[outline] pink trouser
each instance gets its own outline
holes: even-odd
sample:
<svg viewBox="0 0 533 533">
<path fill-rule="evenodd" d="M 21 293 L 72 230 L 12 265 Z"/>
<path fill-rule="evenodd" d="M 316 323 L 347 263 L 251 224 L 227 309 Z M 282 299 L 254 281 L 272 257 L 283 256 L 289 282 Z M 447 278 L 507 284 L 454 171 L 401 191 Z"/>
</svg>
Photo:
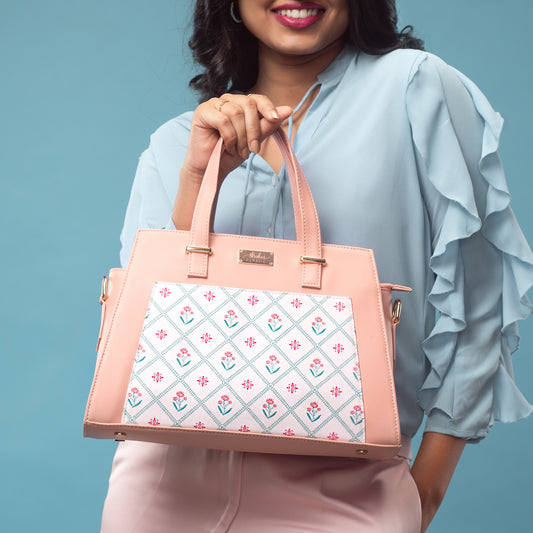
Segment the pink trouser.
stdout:
<svg viewBox="0 0 533 533">
<path fill-rule="evenodd" d="M 406 438 L 400 456 L 384 461 L 344 458 L 274 455 L 221 451 L 134 442 L 121 443 L 116 452 L 103 514 L 101 533 L 223 533 L 289 533 L 293 532 L 420 533 L 421 513 L 419 496 L 409 468 L 410 440 Z"/>
</svg>

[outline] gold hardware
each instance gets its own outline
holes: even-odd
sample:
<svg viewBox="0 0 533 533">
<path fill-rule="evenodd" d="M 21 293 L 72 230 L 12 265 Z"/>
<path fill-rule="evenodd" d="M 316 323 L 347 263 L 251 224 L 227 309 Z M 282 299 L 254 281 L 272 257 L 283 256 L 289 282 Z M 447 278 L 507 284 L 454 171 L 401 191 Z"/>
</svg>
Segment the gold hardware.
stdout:
<svg viewBox="0 0 533 533">
<path fill-rule="evenodd" d="M 402 306 L 401 301 L 402 300 L 396 299 L 393 305 L 392 314 L 392 323 L 396 325 L 400 322 L 400 318 L 402 310 Z"/>
<path fill-rule="evenodd" d="M 357 452 L 356 453 L 363 456 L 368 454 L 368 450 L 363 449 L 359 449 L 355 451 Z"/>
<path fill-rule="evenodd" d="M 239 263 L 244 264 L 256 264 L 260 265 L 273 266 L 274 256 L 274 252 L 253 250 L 239 249 Z"/>
<path fill-rule="evenodd" d="M 202 247 L 190 246 L 186 246 L 186 254 L 191 253 L 197 253 L 212 254 L 212 251 L 210 247 Z"/>
<path fill-rule="evenodd" d="M 103 276 L 102 280 L 100 302 L 102 303 L 106 301 L 108 297 L 107 291 L 108 289 L 108 280 L 107 276 Z"/>
<path fill-rule="evenodd" d="M 301 256 L 299 262 L 302 263 L 312 263 L 325 265 L 326 264 L 326 260 L 325 258 L 315 257 L 305 256 Z"/>
<path fill-rule="evenodd" d="M 121 442 L 125 440 L 126 439 L 122 437 L 126 437 L 126 433 L 120 432 L 115 432 L 114 435 L 114 440 L 118 442 Z"/>
</svg>

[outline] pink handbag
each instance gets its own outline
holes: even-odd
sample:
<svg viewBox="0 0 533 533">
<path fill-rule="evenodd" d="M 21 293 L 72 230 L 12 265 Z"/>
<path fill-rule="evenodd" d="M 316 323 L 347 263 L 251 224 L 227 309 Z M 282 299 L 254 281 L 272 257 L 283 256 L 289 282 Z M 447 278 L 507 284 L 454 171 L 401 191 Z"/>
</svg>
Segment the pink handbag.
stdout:
<svg viewBox="0 0 533 533">
<path fill-rule="evenodd" d="M 309 186 L 282 130 L 273 134 L 281 150 L 288 171 L 294 206 L 297 241 L 209 233 L 209 228 L 216 192 L 222 140 L 214 148 L 199 195 L 190 231 L 139 229 L 127 269 L 112 269 L 102 288 L 102 317 L 95 374 L 84 419 L 84 434 L 88 437 L 145 441 L 199 447 L 269 453 L 385 458 L 394 456 L 402 446 L 393 378 L 395 328 L 402 308 L 399 300 L 392 304 L 392 290 L 411 291 L 407 288 L 379 282 L 372 249 L 323 244 L 316 210 Z"/>
</svg>

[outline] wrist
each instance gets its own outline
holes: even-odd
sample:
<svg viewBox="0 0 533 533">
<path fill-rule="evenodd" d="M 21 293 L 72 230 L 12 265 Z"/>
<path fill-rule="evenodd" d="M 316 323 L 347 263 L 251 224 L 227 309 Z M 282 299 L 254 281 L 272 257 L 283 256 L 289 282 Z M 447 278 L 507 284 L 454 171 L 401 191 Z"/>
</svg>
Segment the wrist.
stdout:
<svg viewBox="0 0 533 533">
<path fill-rule="evenodd" d="M 205 169 L 198 168 L 185 161 L 181 169 L 180 174 L 179 186 L 181 187 L 182 185 L 189 188 L 199 188 L 202 182 L 205 173 Z"/>
</svg>

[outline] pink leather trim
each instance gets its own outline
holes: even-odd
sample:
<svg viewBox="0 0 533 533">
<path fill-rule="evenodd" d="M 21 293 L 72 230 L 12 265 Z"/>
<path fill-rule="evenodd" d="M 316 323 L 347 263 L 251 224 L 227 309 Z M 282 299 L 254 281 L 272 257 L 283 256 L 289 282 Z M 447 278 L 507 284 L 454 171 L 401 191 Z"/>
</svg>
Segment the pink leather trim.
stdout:
<svg viewBox="0 0 533 533">
<path fill-rule="evenodd" d="M 107 293 L 108 297 L 101 305 L 101 321 L 99 334 L 96 348 L 97 354 L 97 363 L 102 353 L 100 347 L 101 339 L 108 334 L 111 323 L 111 318 L 110 316 L 115 308 L 117 302 L 124 276 L 124 269 L 118 268 L 114 268 L 109 271 L 108 278 Z"/>
<path fill-rule="evenodd" d="M 207 278 L 196 278 L 196 283 L 202 284 L 331 295 L 343 295 L 352 297 L 362 379 L 366 421 L 366 449 L 375 449 L 378 456 L 385 454 L 389 457 L 396 454 L 400 445 L 400 432 L 393 379 L 390 350 L 392 341 L 390 323 L 390 307 L 387 300 L 387 309 L 384 314 L 382 294 L 372 250 L 332 245 L 323 245 L 323 255 L 327 260 L 327 266 L 323 268 L 321 289 L 301 288 L 301 267 L 298 262 L 301 250 L 299 242 L 235 235 L 212 234 L 210 241 L 213 253 L 209 258 L 210 267 Z M 190 283 L 188 276 L 189 256 L 183 252 L 189 241 L 189 232 L 165 230 L 139 230 L 116 304 L 112 308 L 111 294 L 108 301 L 99 357 L 85 417 L 85 436 L 102 436 L 100 428 L 110 424 L 116 432 L 121 430 L 122 408 L 150 294 L 155 281 Z M 240 248 L 271 251 L 275 254 L 274 267 L 238 263 Z M 309 444 L 311 452 L 304 452 L 299 444 L 296 451 L 283 453 L 316 453 L 322 445 Z M 213 447 L 225 446 L 233 448 L 219 433 Z M 129 430 L 134 437 L 144 434 L 132 425 Z M 157 430 L 158 435 L 166 435 L 173 430 Z M 326 442 L 323 446 L 334 444 L 337 449 L 340 443 Z M 118 278 L 123 272 L 114 270 Z M 106 435 L 113 434 L 110 428 Z M 369 452 L 368 457 L 377 456 Z"/>
<path fill-rule="evenodd" d="M 394 336 L 393 331 L 394 327 L 392 323 L 392 293 L 390 284 L 381 284 L 381 291 L 383 312 L 385 323 L 385 329 L 387 336 L 387 342 L 390 356 L 392 357 L 391 362 L 394 369 L 395 359 L 395 353 Z"/>
<path fill-rule="evenodd" d="M 85 436 L 104 439 L 113 439 L 115 431 L 124 433 L 127 440 L 148 441 L 154 441 L 154 435 L 157 434 L 157 442 L 165 444 L 176 444 L 178 440 L 180 445 L 192 447 L 206 447 L 207 442 L 212 449 L 245 451 L 257 453 L 280 453 L 294 455 L 322 455 L 374 459 L 386 459 L 397 455 L 401 449 L 401 442 L 397 445 L 370 445 L 363 443 L 350 443 L 335 441 L 323 441 L 302 437 L 290 437 L 228 431 L 224 432 L 183 428 L 166 428 L 136 425 L 109 424 L 88 422 L 85 426 Z M 359 452 L 364 449 L 365 455 Z"/>
</svg>

